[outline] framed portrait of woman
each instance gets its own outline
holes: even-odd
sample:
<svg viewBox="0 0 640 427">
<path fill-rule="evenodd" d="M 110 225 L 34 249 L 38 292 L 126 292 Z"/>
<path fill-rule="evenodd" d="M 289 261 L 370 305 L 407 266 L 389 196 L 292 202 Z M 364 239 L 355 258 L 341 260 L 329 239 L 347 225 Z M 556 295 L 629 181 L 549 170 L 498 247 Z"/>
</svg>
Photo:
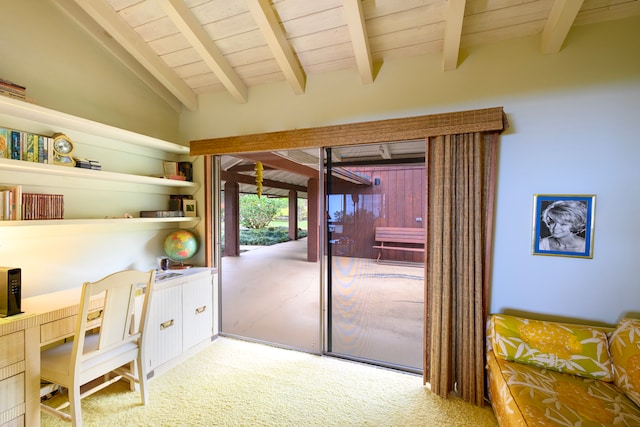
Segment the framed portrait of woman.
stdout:
<svg viewBox="0 0 640 427">
<path fill-rule="evenodd" d="M 595 195 L 549 195 L 535 194 L 534 200 L 532 251 L 534 255 L 542 255 L 587 258 L 593 258 L 593 236 L 595 213 Z"/>
</svg>

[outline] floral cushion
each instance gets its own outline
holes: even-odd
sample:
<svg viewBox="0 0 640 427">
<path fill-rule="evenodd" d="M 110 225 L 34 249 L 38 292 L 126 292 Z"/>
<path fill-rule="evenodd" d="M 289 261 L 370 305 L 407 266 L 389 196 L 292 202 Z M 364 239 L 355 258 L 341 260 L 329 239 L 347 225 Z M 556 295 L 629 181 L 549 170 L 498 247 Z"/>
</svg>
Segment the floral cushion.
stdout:
<svg viewBox="0 0 640 427">
<path fill-rule="evenodd" d="M 517 426 L 535 426 L 539 427 L 564 426 L 598 427 L 605 426 L 640 426 L 640 409 L 611 383 L 558 372 L 496 358 L 494 354 L 488 353 L 488 364 L 491 401 L 500 425 Z"/>
<path fill-rule="evenodd" d="M 605 381 L 613 381 L 613 372 L 608 347 L 608 342 L 605 330 L 601 328 L 544 321 L 539 321 L 507 315 L 496 314 L 490 318 L 488 336 L 491 346 L 497 357 L 507 360 L 514 361 L 557 371 Z"/>
<path fill-rule="evenodd" d="M 615 384 L 623 390 L 636 404 L 640 405 L 640 320 L 636 319 L 623 319 L 613 333 L 610 339 L 610 349 L 612 357 L 614 369 L 614 376 Z"/>
</svg>

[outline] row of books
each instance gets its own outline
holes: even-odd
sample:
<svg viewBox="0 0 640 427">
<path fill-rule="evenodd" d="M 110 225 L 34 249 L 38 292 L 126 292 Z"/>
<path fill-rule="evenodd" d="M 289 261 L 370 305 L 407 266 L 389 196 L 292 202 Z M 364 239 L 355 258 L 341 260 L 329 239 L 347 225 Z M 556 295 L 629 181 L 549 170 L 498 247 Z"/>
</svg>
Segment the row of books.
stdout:
<svg viewBox="0 0 640 427">
<path fill-rule="evenodd" d="M 191 195 L 183 195 L 173 194 L 169 196 L 168 210 L 140 211 L 140 218 L 156 218 L 179 217 L 196 217 L 195 201 Z"/>
<path fill-rule="evenodd" d="M 25 220 L 64 219 L 64 200 L 63 195 L 57 194 L 46 194 L 24 193 L 22 199 L 22 219 Z"/>
<path fill-rule="evenodd" d="M 26 95 L 26 87 L 23 86 L 4 79 L 0 79 L 0 95 L 25 101 L 33 103 L 34 101 Z"/>
<path fill-rule="evenodd" d="M 0 219 L 5 221 L 10 220 L 32 220 L 55 219 L 64 219 L 64 195 L 55 194 L 22 193 L 22 186 L 11 186 L 0 189 Z"/>
<path fill-rule="evenodd" d="M 7 158 L 11 159 L 42 163 L 53 163 L 54 150 L 53 149 L 53 138 L 36 134 L 3 128 L 0 128 L 0 158 Z"/>
</svg>

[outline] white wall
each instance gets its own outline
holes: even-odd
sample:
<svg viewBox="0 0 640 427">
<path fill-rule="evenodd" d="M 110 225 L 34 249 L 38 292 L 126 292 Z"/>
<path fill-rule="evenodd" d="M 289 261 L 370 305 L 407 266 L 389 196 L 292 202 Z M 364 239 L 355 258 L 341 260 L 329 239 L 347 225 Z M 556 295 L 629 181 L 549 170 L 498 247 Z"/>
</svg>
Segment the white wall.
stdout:
<svg viewBox="0 0 640 427">
<path fill-rule="evenodd" d="M 0 15 L 0 77 L 27 87 L 27 94 L 39 105 L 66 113 L 179 143 L 178 136 L 178 113 L 169 106 L 74 22 L 51 0 L 3 0 Z"/>
<path fill-rule="evenodd" d="M 538 37 L 470 49 L 456 71 L 442 73 L 440 55 L 384 63 L 373 85 L 361 85 L 355 69 L 308 78 L 306 93 L 296 97 L 285 82 L 251 89 L 248 104 L 238 104 L 226 93 L 200 95 L 200 111 L 181 114 L 181 132 L 190 140 L 399 117 L 499 106 L 504 106 L 512 126 L 501 138 L 494 262 L 490 308 L 492 312 L 515 311 L 609 323 L 615 323 L 624 312 L 640 310 L 640 287 L 636 283 L 640 267 L 639 230 L 636 219 L 640 204 L 636 185 L 640 180 L 639 112 L 640 105 L 640 18 L 573 29 L 563 50 L 555 55 L 540 55 Z M 597 194 L 594 259 L 531 256 L 532 201 L 535 193 Z"/>
<path fill-rule="evenodd" d="M 179 114 L 168 105 L 72 21 L 50 0 L 3 0 L 0 15 L 0 77 L 27 86 L 27 93 L 38 105 L 81 117 L 179 143 Z M 154 268 L 156 256 L 162 255 L 162 239 L 170 230 L 131 229 L 111 227 L 74 226 L 65 225 L 58 227 L 0 227 L 0 266 L 21 267 L 23 282 L 22 293 L 24 297 L 80 286 L 85 281 L 92 281 L 119 269 L 132 268 L 145 269 Z M 104 194 L 105 198 L 93 204 L 93 217 L 116 216 L 140 209 L 159 209 L 157 204 L 140 207 L 141 198 L 152 200 L 152 196 L 138 195 L 131 192 L 114 191 Z M 136 168 L 136 173 L 148 174 L 152 168 L 162 171 L 160 159 L 146 160 L 137 156 L 135 161 L 152 163 L 134 165 L 122 159 L 122 152 L 106 149 L 97 154 L 86 147 L 77 148 L 78 156 L 97 156 L 107 170 L 116 171 L 122 167 Z M 67 197 L 68 217 L 83 217 L 80 208 Z M 54 192 L 51 187 L 31 188 L 40 192 Z M 14 127 L 3 118 L 0 126 Z"/>
</svg>

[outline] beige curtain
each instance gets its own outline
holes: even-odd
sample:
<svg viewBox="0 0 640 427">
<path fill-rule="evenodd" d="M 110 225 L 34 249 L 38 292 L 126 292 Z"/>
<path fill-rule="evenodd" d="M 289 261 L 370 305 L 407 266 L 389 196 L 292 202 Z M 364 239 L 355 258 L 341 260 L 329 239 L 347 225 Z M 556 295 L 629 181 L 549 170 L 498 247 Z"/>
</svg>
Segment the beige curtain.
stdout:
<svg viewBox="0 0 640 427">
<path fill-rule="evenodd" d="M 493 200 L 498 138 L 498 133 L 471 133 L 435 137 L 428 140 L 427 153 L 428 198 L 427 269 L 425 292 L 425 346 L 424 381 L 430 383 L 432 391 L 444 398 L 454 392 L 466 401 L 482 406 L 484 402 L 484 337 L 485 307 L 489 272 L 492 234 Z"/>
</svg>

